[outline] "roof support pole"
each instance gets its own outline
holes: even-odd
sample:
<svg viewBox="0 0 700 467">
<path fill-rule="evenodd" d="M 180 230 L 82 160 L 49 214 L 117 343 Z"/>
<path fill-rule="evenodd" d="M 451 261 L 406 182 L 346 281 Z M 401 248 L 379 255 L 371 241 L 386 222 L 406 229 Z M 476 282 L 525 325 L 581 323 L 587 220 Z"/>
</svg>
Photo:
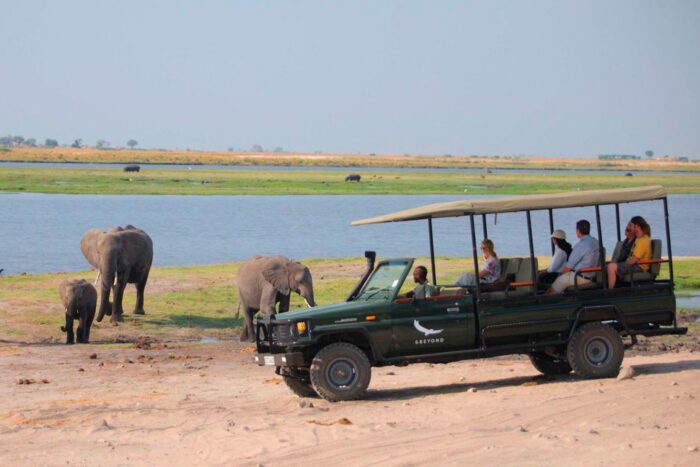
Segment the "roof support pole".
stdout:
<svg viewBox="0 0 700 467">
<path fill-rule="evenodd" d="M 475 281 L 475 293 L 477 301 L 479 300 L 480 296 L 480 287 L 478 262 L 476 238 L 475 229 L 474 214 L 469 214 L 470 222 L 471 238 L 472 246 L 472 250 L 474 267 Z"/>
<path fill-rule="evenodd" d="M 430 248 L 431 264 L 432 275 L 433 285 L 437 285 L 436 276 L 436 266 L 435 262 L 434 243 L 432 217 L 428 217 L 429 237 Z"/>
<path fill-rule="evenodd" d="M 528 234 L 531 268 L 531 272 L 533 288 L 533 294 L 536 295 L 538 288 L 537 280 L 538 278 L 538 274 L 535 257 L 533 239 L 532 231 L 531 212 L 532 211 L 528 210 L 526 212 Z"/>
<path fill-rule="evenodd" d="M 550 231 L 550 235 L 553 233 L 554 229 L 553 209 L 549 208 L 551 209 L 548 209 L 549 223 Z M 551 242 L 551 238 L 550 241 L 552 255 L 554 255 L 555 249 L 555 245 Z"/>
<path fill-rule="evenodd" d="M 487 225 L 487 221 L 486 214 L 482 214 L 482 220 L 483 234 L 483 238 L 486 239 L 488 238 Z"/>
<path fill-rule="evenodd" d="M 621 241 L 621 234 L 620 215 L 619 204 L 616 203 L 615 206 L 616 223 L 617 237 L 617 242 Z"/>
<path fill-rule="evenodd" d="M 665 223 L 667 246 L 668 255 L 669 277 L 672 284 L 674 283 L 673 264 L 672 257 L 671 238 L 670 233 L 669 214 L 667 197 L 663 198 L 664 211 Z"/>
<path fill-rule="evenodd" d="M 607 270 L 605 262 L 605 255 L 603 242 L 602 235 L 602 229 L 600 217 L 600 205 L 595 205 L 597 232 L 599 244 L 599 261 L 602 273 L 603 288 L 606 289 L 608 288 L 607 274 Z"/>
</svg>

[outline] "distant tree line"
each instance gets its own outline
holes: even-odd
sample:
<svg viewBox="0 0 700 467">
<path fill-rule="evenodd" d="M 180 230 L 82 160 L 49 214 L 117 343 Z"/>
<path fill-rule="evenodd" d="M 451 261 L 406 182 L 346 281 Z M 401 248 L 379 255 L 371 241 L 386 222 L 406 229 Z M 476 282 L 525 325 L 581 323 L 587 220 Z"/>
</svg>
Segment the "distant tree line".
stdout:
<svg viewBox="0 0 700 467">
<path fill-rule="evenodd" d="M 0 137 L 0 147 L 10 148 L 13 147 L 38 147 L 43 145 L 38 143 L 36 138 L 26 138 L 20 135 L 9 135 Z M 43 146 L 48 148 L 52 148 L 60 146 L 59 142 L 55 139 L 51 138 L 45 138 Z M 111 143 L 103 139 L 98 139 L 95 145 L 95 148 L 100 149 L 108 149 L 111 147 Z M 69 146 L 73 148 L 80 148 L 87 147 L 81 138 L 76 138 Z M 129 139 L 126 143 L 127 146 L 132 149 L 138 145 L 138 142 L 134 139 Z"/>
</svg>

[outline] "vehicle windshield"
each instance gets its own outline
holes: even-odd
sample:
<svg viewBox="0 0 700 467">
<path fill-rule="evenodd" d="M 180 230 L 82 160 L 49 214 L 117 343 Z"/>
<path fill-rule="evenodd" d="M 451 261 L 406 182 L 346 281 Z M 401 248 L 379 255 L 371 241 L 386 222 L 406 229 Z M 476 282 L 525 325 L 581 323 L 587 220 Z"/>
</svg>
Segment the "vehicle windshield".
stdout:
<svg viewBox="0 0 700 467">
<path fill-rule="evenodd" d="M 411 261 L 393 261 L 380 264 L 369 279 L 361 292 L 356 299 L 358 301 L 387 301 L 391 300 L 397 290 L 401 287 L 406 271 L 411 266 Z"/>
</svg>

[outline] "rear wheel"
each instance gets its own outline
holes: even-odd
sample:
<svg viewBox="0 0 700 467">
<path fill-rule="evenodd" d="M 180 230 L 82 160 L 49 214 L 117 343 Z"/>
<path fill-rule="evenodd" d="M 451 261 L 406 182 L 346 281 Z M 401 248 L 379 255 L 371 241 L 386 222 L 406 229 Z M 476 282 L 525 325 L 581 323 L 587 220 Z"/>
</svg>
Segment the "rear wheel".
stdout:
<svg viewBox="0 0 700 467">
<path fill-rule="evenodd" d="M 282 374 L 286 386 L 295 394 L 300 397 L 304 397 L 308 398 L 313 397 L 318 397 L 318 395 L 311 384 L 308 369 L 305 370 L 295 369 L 293 374 Z"/>
<path fill-rule="evenodd" d="M 541 373 L 545 375 L 562 375 L 569 374 L 572 370 L 572 369 L 567 360 L 563 358 L 559 358 L 551 356 L 544 352 L 536 352 L 529 355 L 529 357 L 534 367 Z"/>
<path fill-rule="evenodd" d="M 597 322 L 582 325 L 574 334 L 567 347 L 567 360 L 576 374 L 585 378 L 605 378 L 617 376 L 624 356 L 624 345 L 619 333 L 609 325 Z"/>
<path fill-rule="evenodd" d="M 339 342 L 327 346 L 320 350 L 314 358 L 310 370 L 310 377 L 313 387 L 320 396 L 327 400 L 332 402 L 357 399 L 363 395 L 369 384 L 371 376 L 371 365 L 365 353 L 357 347 L 349 343 Z"/>
</svg>

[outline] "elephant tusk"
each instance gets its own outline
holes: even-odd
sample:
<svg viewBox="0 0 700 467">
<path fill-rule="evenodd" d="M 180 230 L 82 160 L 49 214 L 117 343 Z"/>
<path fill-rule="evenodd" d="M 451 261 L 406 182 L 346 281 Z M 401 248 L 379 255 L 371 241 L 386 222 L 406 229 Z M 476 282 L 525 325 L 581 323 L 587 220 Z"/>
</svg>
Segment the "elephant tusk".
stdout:
<svg viewBox="0 0 700 467">
<path fill-rule="evenodd" d="M 311 308 L 313 306 L 311 306 L 306 298 L 304 298 L 304 302 L 307 307 L 307 308 Z"/>
<path fill-rule="evenodd" d="M 98 274 L 95 280 L 94 285 L 97 286 L 97 284 L 100 278 L 101 274 L 101 273 L 98 269 Z"/>
</svg>

